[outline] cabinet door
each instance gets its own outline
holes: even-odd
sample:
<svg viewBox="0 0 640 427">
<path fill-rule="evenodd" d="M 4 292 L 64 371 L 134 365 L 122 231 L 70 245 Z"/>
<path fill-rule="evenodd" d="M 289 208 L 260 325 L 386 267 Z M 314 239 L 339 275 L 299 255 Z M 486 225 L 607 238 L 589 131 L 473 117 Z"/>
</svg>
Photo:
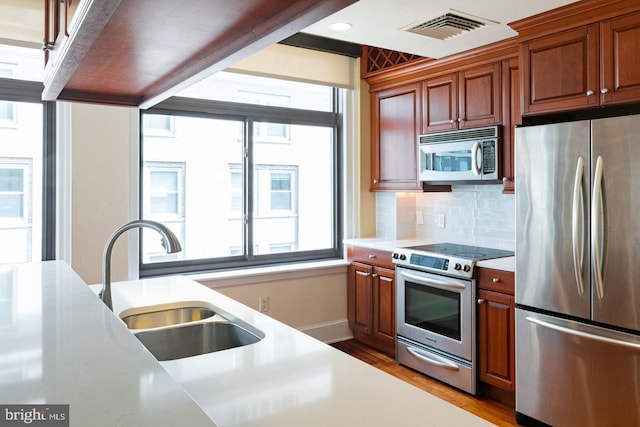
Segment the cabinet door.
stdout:
<svg viewBox="0 0 640 427">
<path fill-rule="evenodd" d="M 392 352 L 395 348 L 396 329 L 395 306 L 395 271 L 382 268 L 375 268 L 374 273 L 373 282 L 374 294 L 373 298 L 374 306 L 373 336 L 383 342 L 387 344 Z"/>
<path fill-rule="evenodd" d="M 500 81 L 501 67 L 501 63 L 494 63 L 461 71 L 459 74 L 459 114 L 457 119 L 459 128 L 485 126 L 502 123 L 501 104 L 501 86 Z"/>
<path fill-rule="evenodd" d="M 640 100 L 640 12 L 639 12 L 607 20 L 602 22 L 601 29 L 602 75 L 602 83 L 600 89 L 603 104 L 610 104 L 628 102 Z"/>
<path fill-rule="evenodd" d="M 422 83 L 423 118 L 422 127 L 422 133 L 437 131 L 442 131 L 454 129 L 458 128 L 458 73 L 453 73 L 446 75 L 428 79 Z"/>
<path fill-rule="evenodd" d="M 523 79 L 524 95 L 523 114 L 563 110 L 597 105 L 599 101 L 596 91 L 598 90 L 598 56 L 597 25 L 590 25 L 572 30 L 535 39 L 521 44 L 521 75 Z"/>
<path fill-rule="evenodd" d="M 515 391 L 515 312 L 514 299 L 511 295 L 480 289 L 478 294 L 479 348 L 479 376 L 480 380 L 508 391 Z"/>
<path fill-rule="evenodd" d="M 515 151 L 514 147 L 515 131 L 515 126 L 522 124 L 521 106 L 519 61 L 517 57 L 512 59 L 503 61 L 502 68 L 503 112 L 504 119 L 502 152 L 503 154 L 503 193 L 514 193 L 515 189 L 515 176 L 514 159 Z"/>
<path fill-rule="evenodd" d="M 418 83 L 404 86 L 372 94 L 372 150 L 371 154 L 372 168 L 372 181 L 371 190 L 418 190 L 422 188 L 418 175 L 417 156 L 417 140 L 419 135 L 420 117 L 420 96 Z"/>
<path fill-rule="evenodd" d="M 352 263 L 349 268 L 348 287 L 348 319 L 350 328 L 355 332 L 359 332 L 365 334 L 371 334 L 373 329 L 373 314 L 372 312 L 373 298 L 372 273 L 373 267 L 365 264 L 356 263 Z"/>
</svg>

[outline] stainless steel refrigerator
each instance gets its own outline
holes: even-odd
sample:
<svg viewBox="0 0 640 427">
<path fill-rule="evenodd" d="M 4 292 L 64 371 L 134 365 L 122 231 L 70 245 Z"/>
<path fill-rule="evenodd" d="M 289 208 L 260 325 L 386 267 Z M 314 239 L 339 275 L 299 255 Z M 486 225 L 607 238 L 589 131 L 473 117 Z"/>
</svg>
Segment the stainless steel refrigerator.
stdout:
<svg viewBox="0 0 640 427">
<path fill-rule="evenodd" d="M 516 412 L 519 423 L 534 420 L 555 426 L 640 426 L 640 115 L 592 120 L 517 128 L 516 133 L 516 248 L 515 294 L 516 306 Z"/>
</svg>

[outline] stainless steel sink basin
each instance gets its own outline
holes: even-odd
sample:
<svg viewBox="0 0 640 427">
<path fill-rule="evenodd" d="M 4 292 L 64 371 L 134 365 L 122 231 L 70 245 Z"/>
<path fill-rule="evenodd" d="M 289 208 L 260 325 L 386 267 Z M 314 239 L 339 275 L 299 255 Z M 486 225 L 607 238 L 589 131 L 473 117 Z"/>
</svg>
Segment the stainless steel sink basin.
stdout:
<svg viewBox="0 0 640 427">
<path fill-rule="evenodd" d="M 186 302 L 181 305 L 166 307 L 168 306 L 159 306 L 139 308 L 133 313 L 129 310 L 122 313 L 120 316 L 129 329 L 145 329 L 176 325 L 210 318 L 216 314 L 214 310 L 205 303 L 191 302 Z"/>
<path fill-rule="evenodd" d="M 165 361 L 189 357 L 252 344 L 261 341 L 260 337 L 236 324 L 228 322 L 213 321 L 184 325 L 174 327 L 142 331 L 134 334 L 151 353 L 160 361 Z"/>
</svg>

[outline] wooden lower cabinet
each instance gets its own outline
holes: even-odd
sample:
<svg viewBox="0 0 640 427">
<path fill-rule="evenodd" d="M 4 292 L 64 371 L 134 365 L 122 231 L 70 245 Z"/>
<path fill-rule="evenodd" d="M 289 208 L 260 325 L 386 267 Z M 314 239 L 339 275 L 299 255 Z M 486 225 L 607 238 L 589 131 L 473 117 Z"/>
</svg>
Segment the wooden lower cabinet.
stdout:
<svg viewBox="0 0 640 427">
<path fill-rule="evenodd" d="M 352 262 L 349 268 L 348 285 L 348 320 L 355 339 L 395 357 L 396 322 L 395 315 L 395 275 L 390 253 L 356 248 L 349 250 Z M 363 255 L 369 262 L 362 262 Z"/>
<path fill-rule="evenodd" d="M 515 392 L 515 324 L 514 273 L 484 268 L 478 268 L 478 342 L 479 380 L 485 383 L 511 393 Z"/>
</svg>

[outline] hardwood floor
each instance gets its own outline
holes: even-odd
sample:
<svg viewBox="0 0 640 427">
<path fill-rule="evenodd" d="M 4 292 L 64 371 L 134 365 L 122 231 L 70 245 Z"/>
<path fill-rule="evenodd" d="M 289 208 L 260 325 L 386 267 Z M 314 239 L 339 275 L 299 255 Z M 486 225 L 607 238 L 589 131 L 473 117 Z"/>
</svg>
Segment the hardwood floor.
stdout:
<svg viewBox="0 0 640 427">
<path fill-rule="evenodd" d="M 405 381 L 431 394 L 441 398 L 490 422 L 500 426 L 518 426 L 515 420 L 515 413 L 512 408 L 482 396 L 475 397 L 400 365 L 392 358 L 385 354 L 352 339 L 332 344 L 332 346 Z"/>
</svg>

